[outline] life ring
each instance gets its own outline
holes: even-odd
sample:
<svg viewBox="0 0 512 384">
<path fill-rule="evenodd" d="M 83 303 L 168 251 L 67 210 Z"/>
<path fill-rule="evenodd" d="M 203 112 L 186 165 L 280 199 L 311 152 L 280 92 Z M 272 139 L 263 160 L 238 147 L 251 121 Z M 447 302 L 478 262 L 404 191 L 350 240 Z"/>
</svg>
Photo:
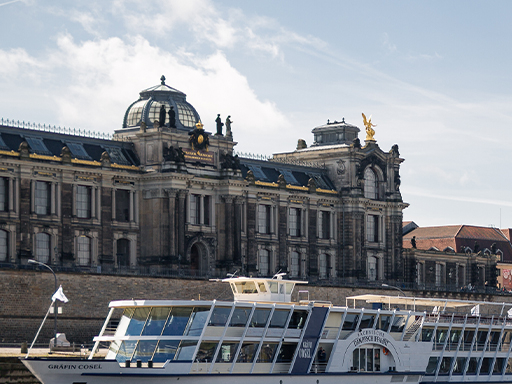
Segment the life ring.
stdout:
<svg viewBox="0 0 512 384">
<path fill-rule="evenodd" d="M 384 355 L 388 355 L 389 354 L 389 350 L 387 348 L 383 347 L 383 353 Z"/>
</svg>

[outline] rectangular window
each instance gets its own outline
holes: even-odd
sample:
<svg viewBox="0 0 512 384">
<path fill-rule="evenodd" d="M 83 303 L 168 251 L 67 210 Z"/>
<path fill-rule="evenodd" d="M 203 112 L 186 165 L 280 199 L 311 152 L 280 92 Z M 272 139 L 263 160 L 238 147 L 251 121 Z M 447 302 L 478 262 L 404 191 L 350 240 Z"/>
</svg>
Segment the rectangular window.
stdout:
<svg viewBox="0 0 512 384">
<path fill-rule="evenodd" d="M 76 189 L 76 213 L 78 218 L 91 218 L 91 187 L 86 186 L 82 186 L 78 185 Z"/>
<path fill-rule="evenodd" d="M 0 211 L 8 211 L 8 191 L 9 179 L 7 178 L 2 178 L 4 177 L 0 178 Z"/>
<path fill-rule="evenodd" d="M 211 224 L 210 216 L 211 196 L 204 196 L 203 199 L 203 224 L 207 226 L 210 226 Z"/>
<path fill-rule="evenodd" d="M 122 222 L 129 222 L 130 218 L 129 212 L 130 210 L 130 191 L 126 190 L 118 189 L 115 191 L 116 205 L 116 220 Z"/>
<path fill-rule="evenodd" d="M 366 222 L 366 229 L 367 241 L 370 242 L 378 242 L 379 240 L 379 216 L 375 215 L 367 215 Z"/>
<path fill-rule="evenodd" d="M 271 232 L 271 206 L 269 205 L 259 205 L 258 208 L 258 232 L 264 234 L 270 234 Z"/>
<path fill-rule="evenodd" d="M 50 236 L 45 233 L 37 233 L 35 237 L 36 241 L 36 248 L 35 246 L 36 258 L 37 260 L 43 263 L 48 263 L 50 260 Z"/>
<path fill-rule="evenodd" d="M 444 282 L 444 265 L 436 263 L 438 264 L 436 264 L 435 273 L 436 271 L 435 277 L 435 281 L 436 287 L 441 287 Z"/>
<path fill-rule="evenodd" d="M 91 261 L 91 241 L 89 237 L 84 236 L 80 236 L 77 240 L 77 261 L 79 265 L 86 266 L 90 265 Z"/>
<path fill-rule="evenodd" d="M 319 230 L 319 238 L 324 239 L 330 239 L 331 237 L 331 212 L 327 211 L 320 211 L 319 214 L 319 224 L 318 222 Z"/>
<path fill-rule="evenodd" d="M 302 235 L 301 230 L 302 225 L 301 210 L 300 208 L 290 208 L 289 211 L 289 228 L 290 236 L 295 237 L 299 237 Z"/>
<path fill-rule="evenodd" d="M 36 214 L 41 215 L 50 215 L 50 183 L 47 182 L 37 181 L 35 183 L 35 204 L 34 208 Z"/>
<path fill-rule="evenodd" d="M 298 252 L 294 251 L 291 254 L 290 276 L 291 277 L 298 277 L 300 274 L 300 255 Z"/>
<path fill-rule="evenodd" d="M 190 223 L 196 225 L 200 224 L 200 196 L 198 195 L 191 194 L 190 197 Z"/>
<path fill-rule="evenodd" d="M 269 275 L 269 266 L 270 262 L 269 251 L 262 248 L 259 252 L 259 271 L 260 275 L 265 276 Z"/>
</svg>

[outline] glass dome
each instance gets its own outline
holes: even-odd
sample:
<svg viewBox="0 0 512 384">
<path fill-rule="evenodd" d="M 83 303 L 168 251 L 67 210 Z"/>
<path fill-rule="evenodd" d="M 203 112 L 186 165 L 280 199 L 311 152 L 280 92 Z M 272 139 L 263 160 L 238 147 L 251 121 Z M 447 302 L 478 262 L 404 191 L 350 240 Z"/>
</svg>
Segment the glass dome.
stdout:
<svg viewBox="0 0 512 384">
<path fill-rule="evenodd" d="M 139 127 L 143 120 L 148 127 L 154 127 L 155 120 L 159 120 L 161 105 L 165 106 L 166 116 L 164 125 L 169 128 L 169 117 L 168 113 L 171 107 L 175 110 L 175 128 L 189 131 L 188 130 L 193 129 L 195 125 L 200 119 L 199 115 L 193 106 L 187 102 L 185 94 L 165 84 L 165 78 L 163 75 L 161 79 L 161 84 L 144 90 L 140 92 L 140 98 L 129 106 L 125 114 L 123 124 L 123 128 Z"/>
</svg>

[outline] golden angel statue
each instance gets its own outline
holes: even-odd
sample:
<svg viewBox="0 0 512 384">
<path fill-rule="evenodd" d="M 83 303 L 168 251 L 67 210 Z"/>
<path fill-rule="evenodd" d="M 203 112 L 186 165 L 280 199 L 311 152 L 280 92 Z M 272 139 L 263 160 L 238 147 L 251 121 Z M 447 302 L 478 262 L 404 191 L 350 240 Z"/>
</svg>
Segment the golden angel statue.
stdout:
<svg viewBox="0 0 512 384">
<path fill-rule="evenodd" d="M 365 140 L 368 141 L 375 141 L 374 137 L 375 133 L 374 129 L 371 127 L 376 127 L 377 125 L 372 124 L 371 119 L 371 115 L 368 120 L 363 112 L 362 114 L 363 120 L 363 121 L 366 128 L 366 133 L 367 135 Z"/>
</svg>

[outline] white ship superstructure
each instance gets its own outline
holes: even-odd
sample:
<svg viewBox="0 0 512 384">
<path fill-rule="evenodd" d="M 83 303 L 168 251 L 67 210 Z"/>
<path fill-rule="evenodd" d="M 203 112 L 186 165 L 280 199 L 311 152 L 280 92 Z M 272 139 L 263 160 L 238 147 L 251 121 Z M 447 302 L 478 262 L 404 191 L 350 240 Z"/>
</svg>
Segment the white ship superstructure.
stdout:
<svg viewBox="0 0 512 384">
<path fill-rule="evenodd" d="M 324 301 L 309 301 L 305 291 L 299 291 L 299 301 L 291 302 L 292 292 L 299 281 L 283 280 L 280 276 L 276 279 L 236 277 L 221 280 L 230 284 L 235 298 L 234 302 L 201 300 L 132 300 L 111 302 L 108 316 L 88 360 L 28 358 L 22 361 L 45 384 L 124 383 L 167 383 L 178 381 L 188 383 L 224 383 L 229 382 L 260 383 L 349 383 L 420 382 L 499 382 L 512 381 L 511 345 L 512 323 L 506 319 L 506 304 L 396 296 L 362 295 L 347 298 L 347 306 L 336 306 Z M 95 359 L 94 355 L 99 346 L 107 343 L 110 347 L 106 359 Z M 117 328 L 111 331 L 109 325 L 116 311 L 123 311 Z M 475 308 L 489 307 L 495 315 L 477 316 Z"/>
</svg>

